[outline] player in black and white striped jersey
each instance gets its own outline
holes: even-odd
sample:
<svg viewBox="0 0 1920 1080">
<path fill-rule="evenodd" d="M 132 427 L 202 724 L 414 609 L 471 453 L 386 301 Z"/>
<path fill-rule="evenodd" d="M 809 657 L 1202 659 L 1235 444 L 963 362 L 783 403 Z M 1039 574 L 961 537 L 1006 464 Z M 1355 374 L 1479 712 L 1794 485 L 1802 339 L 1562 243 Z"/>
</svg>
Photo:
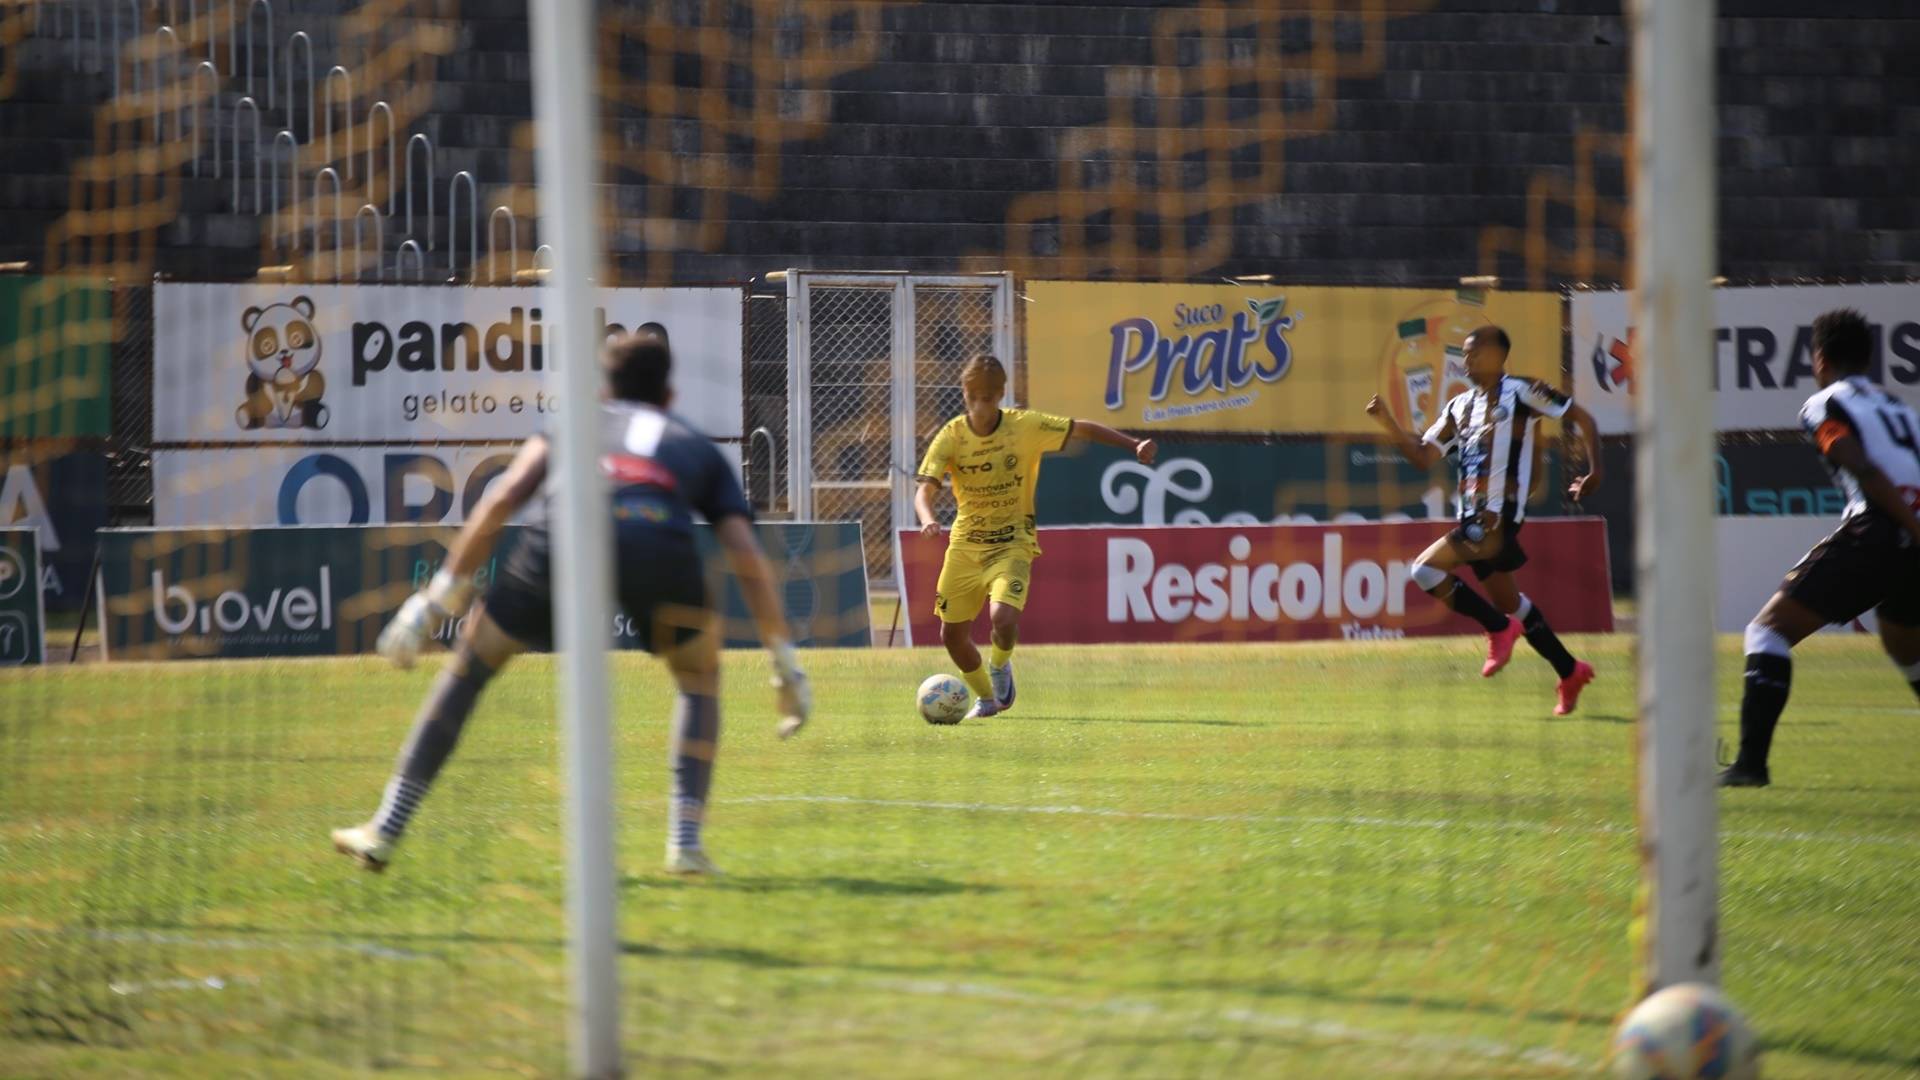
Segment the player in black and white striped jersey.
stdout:
<svg viewBox="0 0 1920 1080">
<path fill-rule="evenodd" d="M 1829 623 L 1848 623 L 1870 609 L 1875 610 L 1885 651 L 1920 695 L 1920 516 L 1920 413 L 1874 385 L 1867 376 L 1874 350 L 1873 328 L 1857 310 L 1839 309 L 1822 314 L 1812 325 L 1813 372 L 1820 389 L 1805 402 L 1799 418 L 1848 499 L 1841 525 L 1788 572 L 1780 587 L 1747 628 L 1740 747 L 1735 762 L 1719 776 L 1722 786 L 1757 787 L 1770 784 L 1768 760 L 1773 734 L 1788 697 L 1792 672 L 1791 647 Z"/>
<path fill-rule="evenodd" d="M 1466 367 L 1473 386 L 1447 402 L 1439 417 L 1419 439 L 1400 426 L 1379 396 L 1368 402 L 1367 411 L 1386 428 L 1410 463 L 1428 469 L 1443 456 L 1457 457 L 1459 480 L 1456 498 L 1457 526 L 1420 555 L 1411 570 L 1415 582 L 1450 608 L 1482 624 L 1490 643 L 1482 674 L 1490 678 L 1509 662 L 1517 638 L 1523 634 L 1558 675 L 1555 715 L 1568 715 L 1595 674 L 1592 666 L 1573 657 L 1549 627 L 1542 612 L 1518 588 L 1512 576 L 1528 559 L 1519 542 L 1532 482 L 1539 420 L 1564 417 L 1581 431 L 1591 471 L 1572 482 L 1568 495 L 1577 502 L 1596 489 L 1601 479 L 1596 429 L 1591 416 L 1562 393 L 1535 379 L 1509 375 L 1504 371 L 1512 341 L 1502 328 L 1491 326 L 1476 329 L 1464 342 Z M 1463 565 L 1472 569 L 1493 602 L 1480 596 L 1453 573 Z"/>
</svg>

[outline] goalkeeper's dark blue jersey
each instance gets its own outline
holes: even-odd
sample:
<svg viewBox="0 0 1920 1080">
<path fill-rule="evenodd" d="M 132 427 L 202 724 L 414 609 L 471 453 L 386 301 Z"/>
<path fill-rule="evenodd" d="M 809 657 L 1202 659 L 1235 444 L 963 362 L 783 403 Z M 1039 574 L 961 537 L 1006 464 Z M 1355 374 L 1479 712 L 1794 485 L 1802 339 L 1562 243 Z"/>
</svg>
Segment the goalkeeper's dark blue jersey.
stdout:
<svg viewBox="0 0 1920 1080">
<path fill-rule="evenodd" d="M 728 516 L 752 517 L 752 511 L 731 466 L 713 442 L 672 413 L 649 405 L 627 402 L 606 402 L 601 405 L 602 436 L 600 466 L 610 483 L 613 515 L 616 528 L 640 524 L 691 535 L 696 514 L 713 524 Z"/>
</svg>

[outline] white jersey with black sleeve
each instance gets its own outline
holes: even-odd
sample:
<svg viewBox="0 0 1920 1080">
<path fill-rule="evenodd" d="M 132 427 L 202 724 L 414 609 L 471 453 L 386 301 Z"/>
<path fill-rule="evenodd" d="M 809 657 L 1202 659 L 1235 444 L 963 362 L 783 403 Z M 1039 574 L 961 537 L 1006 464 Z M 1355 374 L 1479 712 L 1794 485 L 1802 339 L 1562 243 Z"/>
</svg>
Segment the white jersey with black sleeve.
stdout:
<svg viewBox="0 0 1920 1080">
<path fill-rule="evenodd" d="M 1886 393 L 1863 376 L 1853 376 L 1833 382 L 1810 397 L 1800 411 L 1801 423 L 1824 457 L 1836 441 L 1848 435 L 1857 439 L 1869 461 L 1911 500 L 1920 500 L 1920 416 L 1906 403 Z M 1861 490 L 1856 476 L 1829 463 L 1829 468 L 1848 499 L 1844 514 L 1847 519 L 1870 511 L 1871 505 Z"/>
<path fill-rule="evenodd" d="M 1539 380 L 1505 374 L 1493 388 L 1474 387 L 1451 398 L 1422 440 L 1457 459 L 1459 477 L 1455 509 L 1462 520 L 1490 510 L 1507 523 L 1523 522 L 1527 496 L 1532 483 L 1538 424 L 1543 417 L 1563 417 L 1572 404 L 1568 397 Z"/>
</svg>

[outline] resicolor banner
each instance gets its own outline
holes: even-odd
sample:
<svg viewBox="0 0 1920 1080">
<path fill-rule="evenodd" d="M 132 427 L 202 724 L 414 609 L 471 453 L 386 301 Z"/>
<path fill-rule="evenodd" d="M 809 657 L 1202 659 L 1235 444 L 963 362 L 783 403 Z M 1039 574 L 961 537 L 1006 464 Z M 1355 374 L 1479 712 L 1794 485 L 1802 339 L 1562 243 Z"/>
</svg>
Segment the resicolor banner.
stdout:
<svg viewBox="0 0 1920 1080">
<path fill-rule="evenodd" d="M 158 450 L 153 453 L 154 523 L 160 527 L 460 523 L 486 488 L 510 463 L 518 447 L 507 444 L 486 446 L 288 447 L 271 446 L 223 450 Z M 738 473 L 741 458 L 738 443 L 718 445 Z"/>
<path fill-rule="evenodd" d="M 155 286 L 154 440 L 161 443 L 519 440 L 549 428 L 561 404 L 547 387 L 554 327 L 548 324 L 545 288 L 317 285 L 205 285 L 161 283 Z M 675 352 L 675 408 L 696 427 L 717 439 L 741 436 L 743 296 L 739 287 L 601 290 L 594 340 L 652 321 L 666 327 Z"/>
<path fill-rule="evenodd" d="M 456 530 L 449 526 L 398 526 L 235 529 L 109 529 L 100 531 L 99 621 L 108 660 L 350 655 L 371 652 L 379 633 L 406 598 L 434 575 Z M 776 574 L 795 643 L 814 646 L 869 646 L 871 631 L 864 552 L 858 523 L 762 523 L 756 530 Z M 710 529 L 697 534 L 728 647 L 754 646 L 758 635 L 736 581 L 726 573 Z M 617 612 L 607 640 L 615 648 L 640 648 L 643 629 Z M 475 574 L 475 585 L 486 588 L 519 528 L 508 526 L 496 555 Z M 444 645 L 460 628 L 452 623 L 439 634 Z"/>
<path fill-rule="evenodd" d="M 1869 376 L 1891 393 L 1920 407 L 1920 284 L 1723 288 L 1715 291 L 1715 343 L 1711 358 L 1717 431 L 1798 429 L 1798 409 L 1818 387 L 1813 374 L 1810 324 L 1825 311 L 1847 306 L 1859 310 L 1873 325 L 1875 348 Z M 1627 292 L 1575 293 L 1570 304 L 1575 397 L 1593 415 L 1603 433 L 1631 433 L 1635 335 Z"/>
</svg>

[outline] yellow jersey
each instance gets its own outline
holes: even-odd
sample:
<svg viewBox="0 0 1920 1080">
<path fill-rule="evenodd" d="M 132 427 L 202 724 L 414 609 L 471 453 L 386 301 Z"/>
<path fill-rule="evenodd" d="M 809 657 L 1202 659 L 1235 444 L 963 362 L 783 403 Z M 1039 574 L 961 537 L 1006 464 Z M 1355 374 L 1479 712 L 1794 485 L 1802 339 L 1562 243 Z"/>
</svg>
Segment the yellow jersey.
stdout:
<svg viewBox="0 0 1920 1080">
<path fill-rule="evenodd" d="M 1034 503 L 1042 455 L 1061 449 L 1073 432 L 1073 420 L 1026 409 L 1003 409 L 993 431 L 985 435 L 975 434 L 964 413 L 947 422 L 935 436 L 916 474 L 921 481 L 938 483 L 951 472 L 957 508 L 950 544 L 985 546 L 1020 544 L 1038 553 L 1035 526 Z"/>
</svg>

